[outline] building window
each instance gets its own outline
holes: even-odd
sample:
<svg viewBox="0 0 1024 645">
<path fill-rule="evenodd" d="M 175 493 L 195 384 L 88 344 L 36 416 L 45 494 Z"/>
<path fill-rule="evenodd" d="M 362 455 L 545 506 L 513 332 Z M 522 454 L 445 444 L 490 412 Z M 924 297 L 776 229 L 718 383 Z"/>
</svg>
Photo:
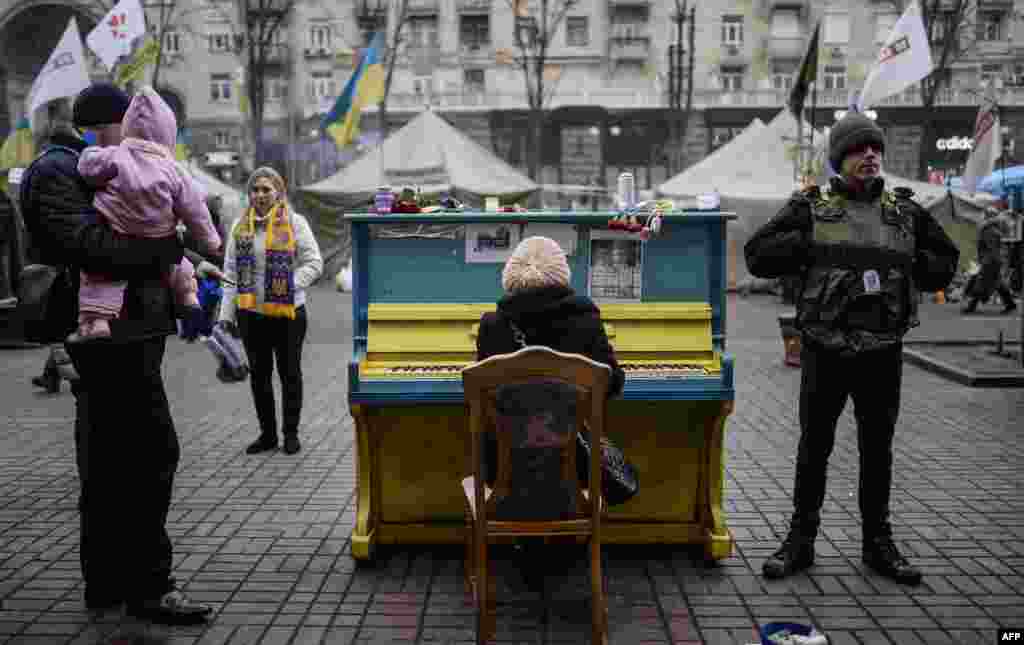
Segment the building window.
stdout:
<svg viewBox="0 0 1024 645">
<path fill-rule="evenodd" d="M 977 40 L 990 42 L 1003 40 L 1003 24 L 1004 14 L 1001 12 L 989 11 L 980 13 L 977 25 Z"/>
<path fill-rule="evenodd" d="M 309 47 L 315 51 L 329 51 L 331 48 L 331 27 L 327 24 L 320 23 L 311 25 L 309 31 Z"/>
<path fill-rule="evenodd" d="M 744 20 L 742 15 L 722 15 L 721 35 L 722 45 L 742 46 L 744 37 Z"/>
<path fill-rule="evenodd" d="M 934 44 L 943 43 L 947 33 L 950 33 L 957 25 L 952 11 L 941 11 L 933 16 L 930 28 L 930 41 Z"/>
<path fill-rule="evenodd" d="M 386 29 L 388 16 L 385 11 L 361 13 L 357 19 L 358 28 L 361 35 L 362 43 L 362 47 L 369 47 L 375 34 Z"/>
<path fill-rule="evenodd" d="M 730 141 L 743 131 L 744 127 L 729 126 L 725 127 L 720 126 L 712 128 L 711 141 L 711 145 L 712 151 L 716 150 Z"/>
<path fill-rule="evenodd" d="M 589 45 L 589 27 L 588 18 L 584 16 L 572 16 L 567 18 L 566 27 L 567 45 L 581 47 Z"/>
<path fill-rule="evenodd" d="M 826 66 L 824 70 L 823 84 L 824 90 L 842 90 L 846 89 L 846 70 L 845 66 Z"/>
<path fill-rule="evenodd" d="M 266 97 L 268 100 L 275 101 L 283 101 L 288 96 L 288 81 L 283 79 L 270 79 L 267 84 Z"/>
<path fill-rule="evenodd" d="M 170 30 L 165 33 L 163 39 L 163 54 L 181 54 L 181 35 L 178 31 Z"/>
<path fill-rule="evenodd" d="M 438 18 L 435 14 L 426 16 L 411 16 L 408 20 L 409 46 L 413 48 L 439 48 Z"/>
<path fill-rule="evenodd" d="M 875 38 L 876 44 L 881 44 L 885 43 L 892 31 L 892 30 L 899 18 L 899 14 L 895 13 L 881 13 L 876 15 L 875 20 Z"/>
<path fill-rule="evenodd" d="M 980 79 L 982 86 L 987 86 L 996 80 L 1002 78 L 1003 74 L 1003 65 L 998 63 L 992 63 L 990 64 L 983 64 L 981 67 Z"/>
<path fill-rule="evenodd" d="M 787 9 L 780 8 L 775 10 L 772 15 L 771 28 L 771 36 L 774 38 L 799 38 L 802 36 L 799 15 L 799 10 Z"/>
<path fill-rule="evenodd" d="M 773 65 L 772 74 L 772 88 L 776 90 L 792 90 L 794 79 L 795 68 L 791 66 L 777 65 Z"/>
<path fill-rule="evenodd" d="M 485 69 L 464 69 L 463 76 L 464 88 L 467 93 L 473 93 L 480 94 L 485 93 L 486 88 L 485 81 Z"/>
<path fill-rule="evenodd" d="M 219 130 L 214 132 L 214 141 L 215 147 L 222 149 L 224 148 L 228 148 L 230 144 L 230 135 L 228 131 Z"/>
<path fill-rule="evenodd" d="M 208 41 L 209 51 L 213 53 L 218 53 L 229 52 L 231 49 L 231 36 L 230 27 L 218 25 L 211 25 L 208 34 Z"/>
<path fill-rule="evenodd" d="M 335 85 L 334 81 L 331 77 L 331 72 L 327 71 L 315 71 L 311 73 L 311 79 L 308 86 L 308 96 L 311 101 L 317 101 L 334 96 Z"/>
<path fill-rule="evenodd" d="M 462 47 L 474 51 L 490 46 L 490 19 L 488 15 L 464 15 L 460 17 L 460 39 Z"/>
<path fill-rule="evenodd" d="M 210 81 L 211 101 L 215 103 L 225 103 L 231 101 L 232 91 L 232 79 L 230 74 L 211 74 Z"/>
<path fill-rule="evenodd" d="M 723 66 L 720 73 L 721 79 L 722 90 L 727 92 L 734 91 L 739 91 L 743 89 L 744 68 L 740 67 L 733 67 Z"/>
<path fill-rule="evenodd" d="M 843 13 L 831 13 L 825 15 L 823 35 L 823 42 L 830 44 L 847 44 L 850 40 L 850 18 L 849 14 Z"/>
</svg>

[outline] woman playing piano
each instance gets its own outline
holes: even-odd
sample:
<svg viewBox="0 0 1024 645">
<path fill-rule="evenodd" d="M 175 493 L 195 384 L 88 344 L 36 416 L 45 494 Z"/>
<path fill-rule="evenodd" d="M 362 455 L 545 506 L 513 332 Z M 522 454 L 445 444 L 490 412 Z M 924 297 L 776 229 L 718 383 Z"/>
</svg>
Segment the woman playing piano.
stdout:
<svg viewBox="0 0 1024 645">
<path fill-rule="evenodd" d="M 482 314 L 477 341 L 477 359 L 481 360 L 494 355 L 512 353 L 527 345 L 543 345 L 560 352 L 581 354 L 609 366 L 613 372 L 608 396 L 617 396 L 622 390 L 625 377 L 604 330 L 598 307 L 587 297 L 576 294 L 569 285 L 571 273 L 565 253 L 555 240 L 535 235 L 525 239 L 515 248 L 502 273 L 502 286 L 506 294 L 498 301 L 496 311 Z M 543 571 L 551 575 L 554 565 L 571 563 L 571 558 L 559 557 L 548 547 L 534 553 L 533 545 L 525 542 L 519 546 L 522 559 L 520 568 L 528 586 L 535 587 L 543 580 Z M 496 445 L 493 436 L 488 439 L 485 458 L 489 481 L 493 484 L 496 461 Z"/>
</svg>

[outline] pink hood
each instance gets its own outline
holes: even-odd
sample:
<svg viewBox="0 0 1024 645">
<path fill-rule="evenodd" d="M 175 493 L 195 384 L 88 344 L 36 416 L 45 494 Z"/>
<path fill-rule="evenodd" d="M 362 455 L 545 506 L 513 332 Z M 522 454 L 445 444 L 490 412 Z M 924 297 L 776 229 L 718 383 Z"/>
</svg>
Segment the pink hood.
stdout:
<svg viewBox="0 0 1024 645">
<path fill-rule="evenodd" d="M 141 89 L 133 98 L 122 122 L 122 132 L 125 137 L 140 139 L 160 144 L 170 151 L 174 151 L 177 135 L 177 122 L 173 111 L 161 97 L 151 87 L 147 86 Z"/>
</svg>

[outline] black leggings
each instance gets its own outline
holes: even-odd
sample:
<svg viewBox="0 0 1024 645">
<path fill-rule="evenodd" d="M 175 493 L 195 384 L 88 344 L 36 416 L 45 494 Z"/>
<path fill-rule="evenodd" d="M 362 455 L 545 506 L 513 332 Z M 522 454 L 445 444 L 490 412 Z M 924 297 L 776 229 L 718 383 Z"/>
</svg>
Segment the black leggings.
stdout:
<svg viewBox="0 0 1024 645">
<path fill-rule="evenodd" d="M 283 403 L 283 432 L 284 436 L 297 434 L 301 414 L 303 391 L 301 364 L 301 355 L 307 328 L 306 310 L 304 305 L 297 308 L 295 319 L 272 317 L 248 311 L 238 311 L 238 325 L 250 367 L 250 381 L 262 437 L 277 438 L 277 429 L 275 399 L 272 382 L 273 368 L 275 360 L 280 377 Z"/>
</svg>

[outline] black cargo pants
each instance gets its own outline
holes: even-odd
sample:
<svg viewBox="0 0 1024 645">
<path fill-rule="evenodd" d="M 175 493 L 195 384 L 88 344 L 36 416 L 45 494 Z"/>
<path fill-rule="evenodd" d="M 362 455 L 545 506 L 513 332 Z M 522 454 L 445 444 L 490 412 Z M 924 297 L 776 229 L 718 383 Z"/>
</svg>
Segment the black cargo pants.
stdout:
<svg viewBox="0 0 1024 645">
<path fill-rule="evenodd" d="M 827 462 L 834 446 L 836 425 L 849 397 L 853 400 L 859 452 L 859 503 L 865 539 L 890 534 L 889 505 L 892 477 L 892 441 L 899 412 L 902 375 L 902 345 L 847 356 L 817 346 L 805 340 L 802 346 L 799 415 L 801 433 L 799 442 L 794 493 L 794 526 L 808 537 L 816 536 L 826 489 Z"/>
</svg>

